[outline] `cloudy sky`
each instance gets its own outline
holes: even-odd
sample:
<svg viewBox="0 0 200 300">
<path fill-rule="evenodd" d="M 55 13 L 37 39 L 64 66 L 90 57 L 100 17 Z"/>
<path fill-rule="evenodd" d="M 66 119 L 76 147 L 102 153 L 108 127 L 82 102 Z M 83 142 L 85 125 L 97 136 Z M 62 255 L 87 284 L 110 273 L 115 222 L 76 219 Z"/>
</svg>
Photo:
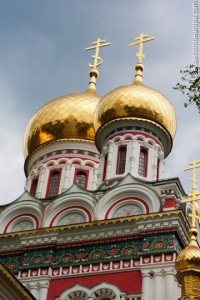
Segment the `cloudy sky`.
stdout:
<svg viewBox="0 0 200 300">
<path fill-rule="evenodd" d="M 90 57 L 92 54 L 83 50 L 99 37 L 113 44 L 101 50 L 101 56 L 104 60 L 103 65 L 99 68 L 100 74 L 97 85 L 98 94 L 103 95 L 117 86 L 132 83 L 134 75 L 135 55 L 137 49 L 127 47 L 141 32 L 156 37 L 154 41 L 145 44 L 144 49 L 146 56 L 144 63 L 145 67 L 144 78 L 145 84 L 156 88 L 168 97 L 176 110 L 178 126 L 173 149 L 166 161 L 166 178 L 179 177 L 187 193 L 191 187 L 190 179 L 192 175 L 182 170 L 195 158 L 200 160 L 200 116 L 195 107 L 185 109 L 183 105 L 185 97 L 173 90 L 173 86 L 179 81 L 179 70 L 193 62 L 192 51 L 192 1 L 178 0 L 146 0 L 142 1 L 126 0 L 20 0 L 2 0 L 0 12 L 0 101 L 1 105 L 0 114 L 1 125 L 0 132 L 0 163 L 1 171 L 0 204 L 9 203 L 21 195 L 24 189 L 25 178 L 23 170 L 24 159 L 23 154 L 23 139 L 24 131 L 29 120 L 35 111 L 49 100 L 67 93 L 84 91 L 87 87 Z"/>
</svg>

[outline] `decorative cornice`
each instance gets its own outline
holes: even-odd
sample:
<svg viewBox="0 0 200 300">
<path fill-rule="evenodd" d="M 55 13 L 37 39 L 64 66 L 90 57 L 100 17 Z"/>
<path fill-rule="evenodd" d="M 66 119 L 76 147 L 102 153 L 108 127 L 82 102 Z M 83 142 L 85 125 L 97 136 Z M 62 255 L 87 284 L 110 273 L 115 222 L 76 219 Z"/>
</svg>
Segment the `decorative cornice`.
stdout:
<svg viewBox="0 0 200 300">
<path fill-rule="evenodd" d="M 66 229 L 71 230 L 69 229 L 74 229 L 90 227 L 106 225 L 110 224 L 114 224 L 133 221 L 152 219 L 166 217 L 166 216 L 179 215 L 183 218 L 185 218 L 183 212 L 180 210 L 173 210 L 169 211 L 156 213 L 153 213 L 127 217 L 111 219 L 97 221 L 74 224 L 61 226 L 57 226 L 49 228 L 41 228 L 37 229 L 18 232 L 14 232 L 10 233 L 0 234 L 0 239 L 6 238 L 8 237 L 25 236 L 34 235 L 38 233 L 49 233 L 53 232 L 62 231 Z"/>
</svg>

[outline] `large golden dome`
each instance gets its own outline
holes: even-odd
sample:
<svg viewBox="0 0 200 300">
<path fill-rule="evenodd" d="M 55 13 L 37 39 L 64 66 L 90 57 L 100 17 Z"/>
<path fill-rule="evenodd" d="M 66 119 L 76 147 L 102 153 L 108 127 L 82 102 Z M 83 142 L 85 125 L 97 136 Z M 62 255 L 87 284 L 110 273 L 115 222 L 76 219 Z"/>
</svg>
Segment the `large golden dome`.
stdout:
<svg viewBox="0 0 200 300">
<path fill-rule="evenodd" d="M 95 115 L 95 130 L 101 127 L 107 123 L 113 120 L 121 118 L 126 118 L 141 119 L 151 121 L 159 125 L 169 132 L 172 139 L 175 135 L 176 129 L 176 118 L 174 110 L 167 98 L 158 91 L 141 83 L 135 81 L 133 84 L 119 87 L 113 90 L 103 97 L 99 103 L 96 110 Z"/>
<path fill-rule="evenodd" d="M 82 139 L 92 141 L 94 141 L 94 135 L 95 137 L 93 121 L 94 112 L 99 101 L 101 97 L 94 94 L 86 92 L 84 93 L 74 93 L 62 96 L 52 100 L 40 108 L 33 116 L 28 125 L 25 133 L 24 142 L 24 152 L 26 157 L 31 153 L 37 148 L 45 143 L 56 140 L 69 139 Z"/>
</svg>

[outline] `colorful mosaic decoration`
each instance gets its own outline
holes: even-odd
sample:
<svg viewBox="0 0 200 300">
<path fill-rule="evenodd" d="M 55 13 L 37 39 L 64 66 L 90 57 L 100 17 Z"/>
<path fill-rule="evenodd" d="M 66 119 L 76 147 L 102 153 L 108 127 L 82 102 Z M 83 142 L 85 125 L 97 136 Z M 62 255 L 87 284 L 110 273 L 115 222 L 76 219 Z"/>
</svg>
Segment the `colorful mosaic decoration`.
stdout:
<svg viewBox="0 0 200 300">
<path fill-rule="evenodd" d="M 159 136 L 157 135 L 152 131 L 148 129 L 142 127 L 130 126 L 126 126 L 128 127 L 124 127 L 118 128 L 109 133 L 106 137 L 106 139 L 110 136 L 116 133 L 126 131 L 141 131 L 150 135 L 157 139 L 162 145 L 162 142 Z"/>
<path fill-rule="evenodd" d="M 177 253 L 182 249 L 177 239 L 174 234 L 168 234 L 164 236 L 153 236 L 138 240 L 133 240 L 126 242 L 117 242 L 112 244 L 96 245 L 90 245 L 82 247 L 77 247 L 61 249 L 45 249 L 34 251 L 28 251 L 25 253 L 17 255 L 5 255 L 1 257 L 1 260 L 6 267 L 13 273 L 18 270 L 31 269 L 29 268 L 50 267 L 71 266 L 83 264 L 90 264 L 103 262 L 125 260 L 136 259 L 141 256 L 162 253 L 171 253 L 175 252 Z"/>
</svg>

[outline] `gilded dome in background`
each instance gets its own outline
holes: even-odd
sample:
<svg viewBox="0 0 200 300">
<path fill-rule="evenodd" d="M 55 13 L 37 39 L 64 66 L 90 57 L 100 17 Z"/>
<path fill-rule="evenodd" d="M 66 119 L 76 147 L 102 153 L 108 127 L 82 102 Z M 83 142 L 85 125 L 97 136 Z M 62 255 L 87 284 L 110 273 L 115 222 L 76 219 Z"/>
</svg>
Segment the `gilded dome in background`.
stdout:
<svg viewBox="0 0 200 300">
<path fill-rule="evenodd" d="M 94 116 L 94 112 L 99 101 L 100 97 L 95 94 L 89 93 L 75 93 L 62 96 L 55 99 L 47 103 L 38 110 L 33 116 L 29 123 L 25 132 L 24 143 L 24 153 L 26 157 L 31 153 L 38 147 L 48 142 L 56 140 L 69 139 L 77 139 L 93 141 L 95 136 L 94 129 L 93 120 Z"/>
<path fill-rule="evenodd" d="M 200 248 L 197 246 L 193 245 L 189 245 L 178 254 L 175 265 L 176 271 L 178 272 L 181 270 L 194 268 L 200 270 Z"/>
<path fill-rule="evenodd" d="M 176 116 L 174 110 L 172 106 L 166 97 L 156 90 L 150 87 L 143 85 L 143 83 L 134 82 L 133 84 L 119 87 L 113 90 L 101 99 L 97 107 L 95 114 L 95 121 L 94 125 L 96 131 L 102 126 L 111 121 L 120 118 L 126 118 L 126 117 L 135 119 L 146 119 L 154 122 L 160 125 L 169 132 L 172 138 L 175 136 L 176 128 Z"/>
<path fill-rule="evenodd" d="M 196 240 L 198 233 L 198 229 L 197 231 L 196 227 L 191 227 L 189 231 L 190 241 L 189 245 L 179 253 L 176 259 L 175 266 L 177 273 L 180 271 L 195 269 L 200 271 L 200 249 L 197 243 L 197 240 Z"/>
</svg>

